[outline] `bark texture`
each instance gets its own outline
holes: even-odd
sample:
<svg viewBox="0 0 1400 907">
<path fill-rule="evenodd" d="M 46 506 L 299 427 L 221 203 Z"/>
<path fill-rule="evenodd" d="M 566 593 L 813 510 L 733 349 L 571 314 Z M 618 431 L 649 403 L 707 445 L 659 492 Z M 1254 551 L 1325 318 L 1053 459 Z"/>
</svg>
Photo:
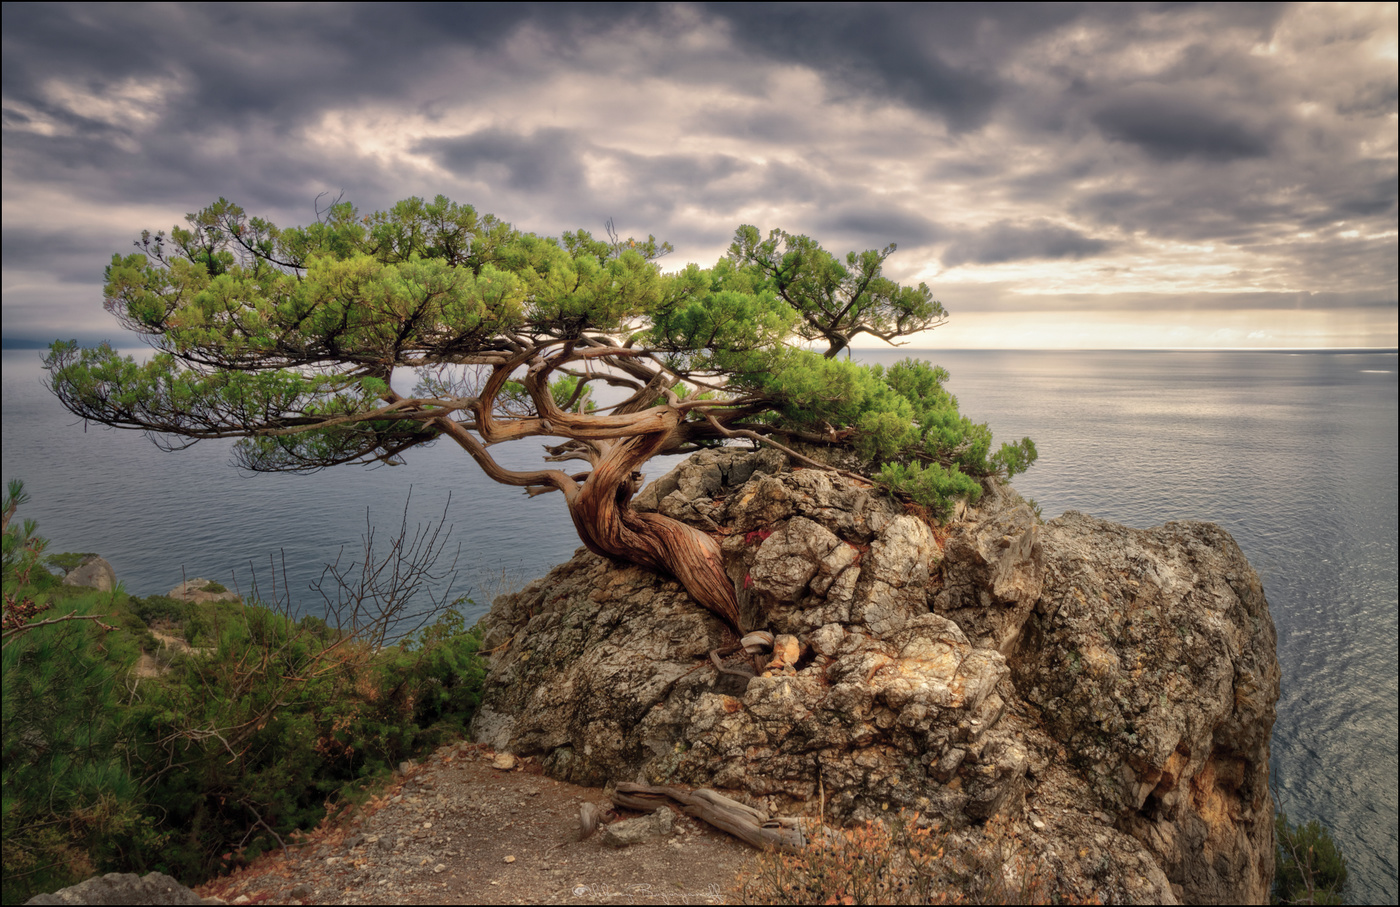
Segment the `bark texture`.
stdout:
<svg viewBox="0 0 1400 907">
<path fill-rule="evenodd" d="M 664 442 L 664 435 L 658 434 L 629 439 L 614 445 L 594 467 L 587 481 L 569 504 L 570 515 L 583 542 L 594 553 L 615 557 L 674 576 L 697 602 L 719 616 L 734 630 L 743 632 L 734 588 L 725 573 L 719 544 L 708 534 L 671 517 L 634 510 L 631 503 L 634 474 Z"/>
</svg>

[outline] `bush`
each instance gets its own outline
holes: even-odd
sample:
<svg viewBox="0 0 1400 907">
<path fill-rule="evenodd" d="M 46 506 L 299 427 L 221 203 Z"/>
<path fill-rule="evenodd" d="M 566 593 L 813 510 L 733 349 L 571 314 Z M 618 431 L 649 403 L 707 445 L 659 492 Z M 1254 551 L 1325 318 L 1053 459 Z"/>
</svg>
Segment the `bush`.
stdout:
<svg viewBox="0 0 1400 907">
<path fill-rule="evenodd" d="M 79 566 L 86 558 L 96 556 L 96 553 L 77 553 L 70 552 L 45 556 L 44 560 L 45 566 L 56 568 L 66 574 Z"/>
<path fill-rule="evenodd" d="M 886 463 L 876 477 L 876 481 L 893 493 L 907 497 L 917 504 L 927 508 L 941 519 L 946 518 L 956 500 L 963 499 L 974 502 L 981 496 L 981 483 L 960 471 L 956 465 L 948 469 L 937 463 L 925 465 L 917 463 Z"/>
<path fill-rule="evenodd" d="M 1276 814 L 1276 863 L 1273 894 L 1273 904 L 1342 904 L 1347 880 L 1347 864 L 1330 833 L 1315 819 L 1299 824 L 1291 823 L 1283 809 Z"/>
<path fill-rule="evenodd" d="M 161 596 L 131 599 L 124 594 L 36 586 L 43 546 L 32 522 L 12 526 L 10 518 L 24 497 L 16 485 L 5 501 L 3 697 L 3 900 L 10 904 L 100 872 L 160 870 L 192 885 L 281 843 L 292 830 L 315 827 L 335 801 L 354 798 L 367 780 L 388 774 L 399 762 L 464 731 L 480 700 L 485 670 L 479 654 L 480 632 L 466 628 L 459 613 L 450 609 L 413 639 L 383 649 L 312 616 L 293 621 L 285 612 L 233 603 L 187 604 Z M 136 677 L 137 640 L 148 637 L 142 618 L 183 624 L 187 639 L 211 647 L 212 653 L 173 653 L 168 674 Z M 131 634 L 93 619 L 116 609 L 114 623 L 140 629 Z"/>
<path fill-rule="evenodd" d="M 150 769 L 149 803 L 166 814 L 168 827 L 189 830 L 176 842 L 146 856 L 152 866 L 188 882 L 205 879 L 230 867 L 223 856 L 233 850 L 235 863 L 251 860 L 295 829 L 312 829 L 324 815 L 327 804 L 347 797 L 351 788 L 390 773 L 400 762 L 465 731 L 480 700 L 485 671 L 479 655 L 480 632 L 464 628 L 460 614 L 450 610 L 416 640 L 378 650 L 357 638 L 336 633 L 317 617 L 295 621 L 261 606 L 236 606 L 237 615 L 221 614 L 201 632 L 217 650 L 209 657 L 182 656 L 142 705 L 148 743 L 142 762 Z"/>
<path fill-rule="evenodd" d="M 70 884 L 92 874 L 94 866 L 123 861 L 133 841 L 152 845 L 158 836 L 142 814 L 139 781 L 127 765 L 135 733 L 124 705 L 122 678 L 140 654 L 129 636 L 102 622 L 123 595 L 50 586 L 34 580 L 53 576 L 37 568 L 44 544 L 32 521 L 12 526 L 9 518 L 24 500 L 21 486 L 13 484 L 5 502 L 4 619 L 5 636 L 0 663 L 3 758 L 0 769 L 0 831 L 3 836 L 3 901 L 16 904 L 39 892 Z"/>
</svg>

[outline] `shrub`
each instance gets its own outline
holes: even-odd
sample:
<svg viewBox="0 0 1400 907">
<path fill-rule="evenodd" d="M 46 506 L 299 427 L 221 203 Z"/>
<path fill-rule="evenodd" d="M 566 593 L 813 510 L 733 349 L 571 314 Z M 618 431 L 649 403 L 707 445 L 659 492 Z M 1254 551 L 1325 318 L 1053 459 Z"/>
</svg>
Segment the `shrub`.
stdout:
<svg viewBox="0 0 1400 907">
<path fill-rule="evenodd" d="M 80 566 L 86 558 L 96 556 L 96 553 L 79 553 L 68 552 L 58 554 L 48 555 L 43 559 L 46 566 L 59 569 L 65 574 Z"/>
<path fill-rule="evenodd" d="M 141 705 L 149 740 L 142 761 L 149 768 L 151 806 L 165 813 L 167 827 L 188 830 L 179 840 L 146 857 L 156 867 L 190 883 L 229 868 L 222 855 L 232 850 L 240 863 L 280 844 L 287 832 L 316 826 L 329 804 L 347 796 L 351 787 L 387 774 L 400 762 L 465 730 L 480 700 L 484 671 L 479 655 L 480 632 L 464 628 L 460 614 L 450 610 L 415 640 L 380 650 L 352 636 L 337 633 L 318 618 L 291 619 L 261 606 L 240 606 L 203 629 L 217 650 L 209 657 L 178 656 L 172 670 Z"/>
<path fill-rule="evenodd" d="M 100 872 L 161 870 L 193 885 L 237 862 L 281 843 L 292 830 L 314 828 L 337 800 L 354 799 L 365 782 L 466 727 L 479 703 L 484 676 L 478 631 L 465 628 L 460 613 L 449 609 L 411 640 L 381 648 L 383 619 L 371 643 L 313 616 L 294 621 L 283 611 L 232 603 L 188 604 L 157 595 L 144 598 L 65 587 L 40 588 L 31 578 L 51 575 L 39 567 L 44 544 L 31 521 L 11 524 L 23 492 L 16 484 L 4 503 L 3 900 L 10 904 Z M 208 654 L 171 653 L 170 671 L 161 677 L 134 676 L 138 640 L 150 636 L 140 618 L 183 623 L 186 638 L 214 649 Z M 115 609 L 114 623 L 140 630 L 130 635 L 95 619 Z M 409 571 L 427 563 L 419 552 L 406 561 Z"/>
<path fill-rule="evenodd" d="M 13 483 L 4 506 L 4 645 L 0 652 L 2 762 L 0 766 L 0 832 L 3 837 L 3 901 L 18 904 L 37 892 L 64 886 L 92 874 L 94 863 L 123 859 L 126 842 L 153 840 L 154 832 L 141 813 L 139 783 L 127 764 L 134 732 L 123 705 L 120 679 L 140 654 L 129 636 L 102 622 L 122 594 L 51 587 L 53 575 L 38 567 L 44 544 L 31 520 L 11 526 L 10 518 L 25 499 L 20 485 Z"/>
<path fill-rule="evenodd" d="M 1347 880 L 1347 865 L 1332 836 L 1316 819 L 1297 824 L 1290 822 L 1285 811 L 1279 810 L 1276 816 L 1276 864 L 1272 902 L 1283 904 L 1342 904 Z"/>
</svg>

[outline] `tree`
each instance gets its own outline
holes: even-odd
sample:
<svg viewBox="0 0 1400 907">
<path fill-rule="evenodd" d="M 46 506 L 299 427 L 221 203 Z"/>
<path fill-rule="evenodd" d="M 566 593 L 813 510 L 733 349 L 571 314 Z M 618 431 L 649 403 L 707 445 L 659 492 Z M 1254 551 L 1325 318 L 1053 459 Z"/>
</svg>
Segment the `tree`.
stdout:
<svg viewBox="0 0 1400 907">
<path fill-rule="evenodd" d="M 236 462 L 250 470 L 304 472 L 344 463 L 397 462 L 409 449 L 444 438 L 461 446 L 491 479 L 536 493 L 561 492 L 581 539 L 592 551 L 672 573 L 700 603 L 737 629 L 740 613 L 715 539 L 691 526 L 629 506 L 647 459 L 743 439 L 787 447 L 795 442 L 855 449 L 871 474 L 935 507 L 979 492 L 978 478 L 1021 471 L 1035 458 L 1029 439 L 990 455 L 991 431 L 960 416 L 942 370 L 908 360 L 886 371 L 835 357 L 862 332 L 889 341 L 945 323 L 946 314 L 925 285 L 902 287 L 881 274 L 894 245 L 838 260 L 809 237 L 740 227 L 727 255 L 709 270 L 693 265 L 663 274 L 656 260 L 672 249 L 654 238 L 599 241 L 583 229 L 556 238 L 537 236 L 439 196 L 430 203 L 414 197 L 365 217 L 348 203 L 334 203 L 307 227 L 280 229 L 221 198 L 166 234 L 143 232 L 135 254 L 115 255 L 106 270 L 105 307 L 160 351 L 144 365 L 111 350 L 56 342 L 45 361 L 52 390 L 74 414 L 106 425 L 143 430 L 172 450 L 208 438 L 237 437 Z M 492 445 L 545 437 L 546 463 L 583 462 L 586 469 L 507 470 L 491 455 Z M 627 398 L 613 406 L 596 406 L 591 390 L 604 384 L 623 389 Z M 390 386 L 396 369 L 414 369 L 418 384 L 408 396 Z"/>
</svg>

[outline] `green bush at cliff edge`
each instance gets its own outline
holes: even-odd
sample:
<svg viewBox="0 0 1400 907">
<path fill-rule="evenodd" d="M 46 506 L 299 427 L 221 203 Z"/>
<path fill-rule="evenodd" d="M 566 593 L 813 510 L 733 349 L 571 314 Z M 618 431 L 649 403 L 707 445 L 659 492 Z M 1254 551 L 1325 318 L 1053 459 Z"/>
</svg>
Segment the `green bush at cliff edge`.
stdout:
<svg viewBox="0 0 1400 907">
<path fill-rule="evenodd" d="M 1276 816 L 1276 865 L 1272 903 L 1277 904 L 1342 904 L 1347 880 L 1346 862 L 1330 833 L 1316 819 L 1297 824 L 1290 822 L 1285 811 L 1279 810 Z"/>
<path fill-rule="evenodd" d="M 460 613 L 448 609 L 435 624 L 396 645 L 380 647 L 335 630 L 313 616 L 297 621 L 268 608 L 224 602 L 201 605 L 65 586 L 44 567 L 44 543 L 33 521 L 13 519 L 25 499 L 20 483 L 12 483 L 4 502 L 3 768 L 0 774 L 3 903 L 18 903 L 102 872 L 166 872 L 189 886 L 246 863 L 299 829 L 312 829 L 329 811 L 363 796 L 366 786 L 405 760 L 463 734 L 480 700 L 484 674 L 479 631 L 466 627 Z M 142 618 L 176 625 L 203 648 L 179 652 L 156 644 Z"/>
</svg>

